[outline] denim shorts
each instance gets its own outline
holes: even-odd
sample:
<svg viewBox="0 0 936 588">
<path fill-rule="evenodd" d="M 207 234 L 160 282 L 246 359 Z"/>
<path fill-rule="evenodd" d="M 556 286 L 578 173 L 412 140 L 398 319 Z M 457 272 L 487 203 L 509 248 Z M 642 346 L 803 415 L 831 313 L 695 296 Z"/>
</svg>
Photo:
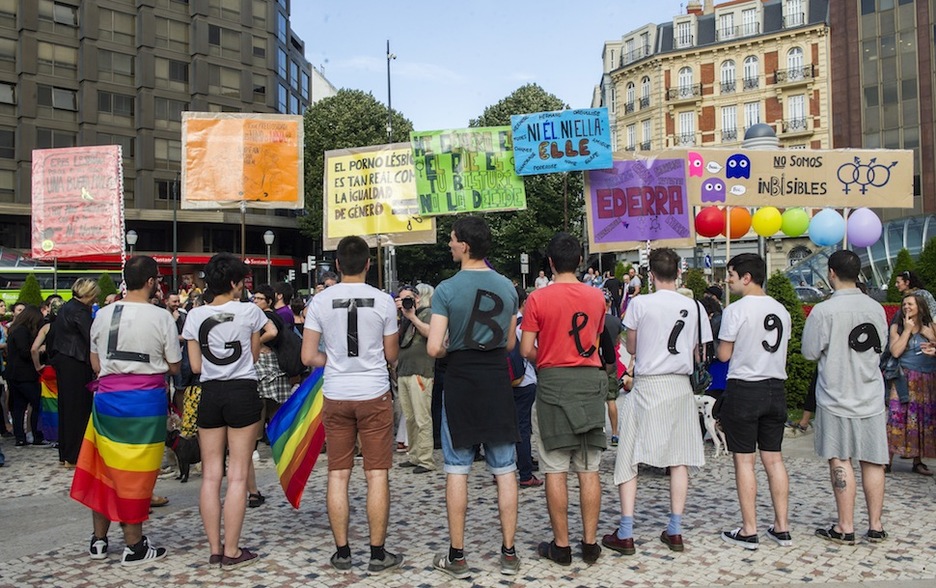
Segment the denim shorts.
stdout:
<svg viewBox="0 0 936 588">
<path fill-rule="evenodd" d="M 444 461 L 444 471 L 449 474 L 469 474 L 475 457 L 475 447 L 453 447 L 445 408 L 443 402 L 441 428 L 441 439 Z M 495 476 L 516 471 L 516 443 L 483 443 L 485 461 L 490 472 Z"/>
</svg>

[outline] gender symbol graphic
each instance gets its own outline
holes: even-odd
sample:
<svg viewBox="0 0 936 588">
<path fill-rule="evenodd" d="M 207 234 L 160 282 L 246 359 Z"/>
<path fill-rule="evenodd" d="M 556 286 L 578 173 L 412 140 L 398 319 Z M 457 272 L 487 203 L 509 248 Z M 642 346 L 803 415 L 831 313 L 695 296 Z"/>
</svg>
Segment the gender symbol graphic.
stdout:
<svg viewBox="0 0 936 588">
<path fill-rule="evenodd" d="M 856 156 L 853 163 L 847 163 L 840 166 L 837 171 L 837 176 L 844 186 L 843 192 L 849 194 L 851 184 L 859 184 L 861 193 L 865 194 L 869 186 L 880 188 L 886 185 L 889 181 L 892 167 L 896 166 L 898 162 L 894 161 L 889 165 L 876 163 L 877 158 L 871 158 L 867 164 L 862 164 L 860 158 Z"/>
</svg>

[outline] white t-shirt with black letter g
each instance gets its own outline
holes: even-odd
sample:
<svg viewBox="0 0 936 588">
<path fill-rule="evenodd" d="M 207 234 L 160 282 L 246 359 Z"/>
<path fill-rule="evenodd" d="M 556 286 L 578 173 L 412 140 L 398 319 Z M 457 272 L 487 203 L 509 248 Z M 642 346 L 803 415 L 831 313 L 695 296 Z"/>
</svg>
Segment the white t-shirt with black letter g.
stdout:
<svg viewBox="0 0 936 588">
<path fill-rule="evenodd" d="M 231 301 L 217 306 L 209 305 L 194 308 L 188 313 L 182 334 L 184 339 L 198 341 L 201 347 L 202 362 L 201 381 L 246 379 L 257 380 L 251 348 L 251 337 L 253 333 L 261 331 L 269 320 L 256 304 L 236 301 Z"/>
<path fill-rule="evenodd" d="M 787 348 L 791 331 L 791 318 L 785 307 L 770 296 L 746 296 L 726 307 L 723 312 L 719 340 L 735 343 L 729 365 L 728 378 L 749 381 L 758 381 L 772 378 L 784 380 L 788 377 L 786 373 Z"/>
</svg>

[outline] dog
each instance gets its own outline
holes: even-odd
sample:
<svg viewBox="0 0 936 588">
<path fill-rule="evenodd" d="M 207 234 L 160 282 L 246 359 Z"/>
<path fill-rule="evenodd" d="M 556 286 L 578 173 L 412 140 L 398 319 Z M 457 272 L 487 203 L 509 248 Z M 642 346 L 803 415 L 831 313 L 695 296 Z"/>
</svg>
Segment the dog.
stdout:
<svg viewBox="0 0 936 588">
<path fill-rule="evenodd" d="M 716 401 L 713 397 L 706 395 L 696 395 L 696 403 L 699 414 L 703 417 L 705 427 L 714 444 L 714 453 L 713 457 L 717 457 L 721 455 L 728 455 L 727 444 L 724 432 L 721 429 L 713 415 L 713 407 Z"/>
<path fill-rule="evenodd" d="M 182 437 L 179 430 L 167 431 L 165 445 L 173 451 L 177 458 L 179 469 L 179 476 L 175 477 L 182 483 L 186 483 L 189 480 L 190 466 L 201 462 L 200 447 L 197 435 L 190 438 Z"/>
</svg>

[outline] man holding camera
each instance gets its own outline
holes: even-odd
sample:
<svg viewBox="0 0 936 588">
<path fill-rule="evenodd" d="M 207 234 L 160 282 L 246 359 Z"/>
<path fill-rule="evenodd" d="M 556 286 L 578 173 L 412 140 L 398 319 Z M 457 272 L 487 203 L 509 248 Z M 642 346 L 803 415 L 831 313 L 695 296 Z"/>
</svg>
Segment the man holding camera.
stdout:
<svg viewBox="0 0 936 588">
<path fill-rule="evenodd" d="M 433 459 L 433 426 L 431 410 L 434 369 L 435 360 L 427 354 L 427 340 L 432 312 L 430 305 L 413 286 L 404 286 L 396 299 L 397 307 L 402 315 L 399 332 L 399 352 L 396 370 L 400 404 L 405 417 L 409 445 L 408 460 L 400 466 L 412 468 L 414 474 L 426 473 L 436 469 Z M 432 287 L 420 284 L 418 288 L 423 290 L 431 300 Z"/>
</svg>

